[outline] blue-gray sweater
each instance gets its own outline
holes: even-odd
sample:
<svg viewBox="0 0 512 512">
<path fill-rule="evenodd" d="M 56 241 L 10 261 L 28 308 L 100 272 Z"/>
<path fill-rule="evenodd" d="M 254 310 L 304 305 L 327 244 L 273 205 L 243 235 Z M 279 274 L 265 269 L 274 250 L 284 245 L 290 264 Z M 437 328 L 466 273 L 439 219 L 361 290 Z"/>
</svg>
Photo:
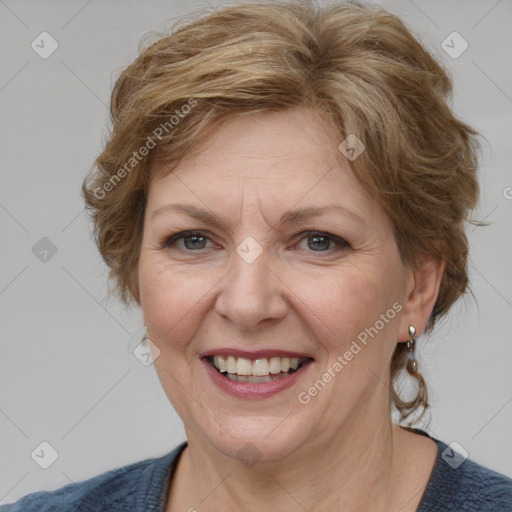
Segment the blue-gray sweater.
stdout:
<svg viewBox="0 0 512 512">
<path fill-rule="evenodd" d="M 111 470 L 84 481 L 73 483 L 52 491 L 44 491 L 28 494 L 15 503 L 1 506 L 0 512 L 164 512 L 164 508 L 171 475 L 179 456 L 188 443 L 184 442 L 169 453 L 161 457 L 149 459 Z M 429 437 L 435 441 L 438 447 L 438 455 L 430 479 L 419 506 L 416 512 L 512 512 L 512 479 L 482 466 L 468 459 L 458 465 L 457 455 L 444 443 L 417 429 L 413 431 Z"/>
</svg>

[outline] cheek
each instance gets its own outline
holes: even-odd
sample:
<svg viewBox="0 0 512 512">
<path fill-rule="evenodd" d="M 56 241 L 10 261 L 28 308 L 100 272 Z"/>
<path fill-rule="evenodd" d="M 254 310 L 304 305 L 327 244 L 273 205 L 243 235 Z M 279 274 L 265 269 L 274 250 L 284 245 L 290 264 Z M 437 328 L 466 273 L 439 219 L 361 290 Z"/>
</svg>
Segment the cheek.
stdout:
<svg viewBox="0 0 512 512">
<path fill-rule="evenodd" d="M 139 270 L 139 282 L 142 308 L 145 322 L 153 340 L 162 351 L 169 346 L 177 346 L 186 344 L 192 331 L 197 324 L 196 318 L 202 306 L 202 302 L 208 291 L 212 286 L 204 275 L 200 277 L 189 271 L 173 267 L 167 264 L 159 254 L 141 255 Z"/>
<path fill-rule="evenodd" d="M 373 272 L 363 271 L 361 267 L 348 266 L 346 268 L 317 279 L 296 276 L 293 289 L 296 296 L 302 299 L 296 303 L 301 307 L 300 315 L 309 319 L 308 324 L 312 330 L 312 336 L 320 342 L 326 352 L 325 356 L 331 361 L 344 354 L 350 347 L 353 341 L 357 341 L 362 348 L 357 357 L 367 363 L 372 359 L 379 360 L 393 348 L 397 311 L 400 307 L 396 305 L 398 294 L 393 283 L 395 278 L 389 272 L 373 267 Z M 365 350 L 368 346 L 373 350 Z"/>
</svg>

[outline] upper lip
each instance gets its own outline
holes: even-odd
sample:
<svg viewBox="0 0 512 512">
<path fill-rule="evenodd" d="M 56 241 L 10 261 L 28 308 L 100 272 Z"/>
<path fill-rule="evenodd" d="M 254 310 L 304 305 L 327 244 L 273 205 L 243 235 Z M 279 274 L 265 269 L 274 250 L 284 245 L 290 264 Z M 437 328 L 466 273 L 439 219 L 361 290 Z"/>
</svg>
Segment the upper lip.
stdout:
<svg viewBox="0 0 512 512">
<path fill-rule="evenodd" d="M 309 358 L 313 359 L 309 354 L 301 352 L 296 352 L 273 349 L 262 349 L 254 351 L 240 350 L 241 349 L 226 348 L 211 349 L 199 355 L 202 358 L 218 355 L 230 356 L 246 358 L 251 360 L 274 357 L 279 357 L 283 358 L 285 357 L 294 358 Z"/>
</svg>

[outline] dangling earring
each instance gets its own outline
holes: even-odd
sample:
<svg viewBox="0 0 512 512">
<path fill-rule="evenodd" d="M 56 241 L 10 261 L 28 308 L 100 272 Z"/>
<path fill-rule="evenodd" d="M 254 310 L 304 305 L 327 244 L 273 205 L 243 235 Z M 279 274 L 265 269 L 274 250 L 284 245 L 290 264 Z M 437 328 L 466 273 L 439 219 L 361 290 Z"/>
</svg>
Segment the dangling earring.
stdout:
<svg viewBox="0 0 512 512">
<path fill-rule="evenodd" d="M 418 368 L 418 364 L 414 356 L 415 346 L 416 339 L 415 338 L 416 329 L 413 325 L 409 325 L 409 334 L 411 338 L 407 343 L 408 356 L 407 367 L 408 370 L 413 373 L 416 373 Z"/>
</svg>

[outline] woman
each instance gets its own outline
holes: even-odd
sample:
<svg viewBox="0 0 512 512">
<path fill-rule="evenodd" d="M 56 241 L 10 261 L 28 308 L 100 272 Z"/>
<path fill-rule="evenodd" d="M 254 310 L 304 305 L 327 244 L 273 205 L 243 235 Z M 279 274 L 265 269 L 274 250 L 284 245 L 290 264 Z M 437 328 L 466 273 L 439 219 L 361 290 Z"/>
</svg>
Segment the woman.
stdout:
<svg viewBox="0 0 512 512">
<path fill-rule="evenodd" d="M 34 493 L 3 509 L 9 512 L 40 510 L 178 511 L 259 510 L 358 511 L 511 510 L 512 480 L 472 461 L 425 432 L 391 423 L 393 407 L 403 419 L 422 415 L 428 406 L 428 392 L 415 356 L 417 336 L 429 332 L 468 288 L 466 222 L 478 199 L 476 131 L 456 118 L 445 102 L 452 88 L 448 75 L 393 14 L 354 3 L 314 7 L 305 2 L 270 2 L 226 7 L 183 26 L 151 45 L 120 75 L 112 94 L 113 131 L 82 191 L 94 222 L 98 245 L 121 297 L 142 307 L 146 329 L 146 343 L 167 396 L 185 424 L 187 441 L 162 457 L 139 462 L 51 492 Z M 395 385 L 404 370 L 417 384 L 417 396 L 409 401 L 402 399 Z"/>
</svg>

